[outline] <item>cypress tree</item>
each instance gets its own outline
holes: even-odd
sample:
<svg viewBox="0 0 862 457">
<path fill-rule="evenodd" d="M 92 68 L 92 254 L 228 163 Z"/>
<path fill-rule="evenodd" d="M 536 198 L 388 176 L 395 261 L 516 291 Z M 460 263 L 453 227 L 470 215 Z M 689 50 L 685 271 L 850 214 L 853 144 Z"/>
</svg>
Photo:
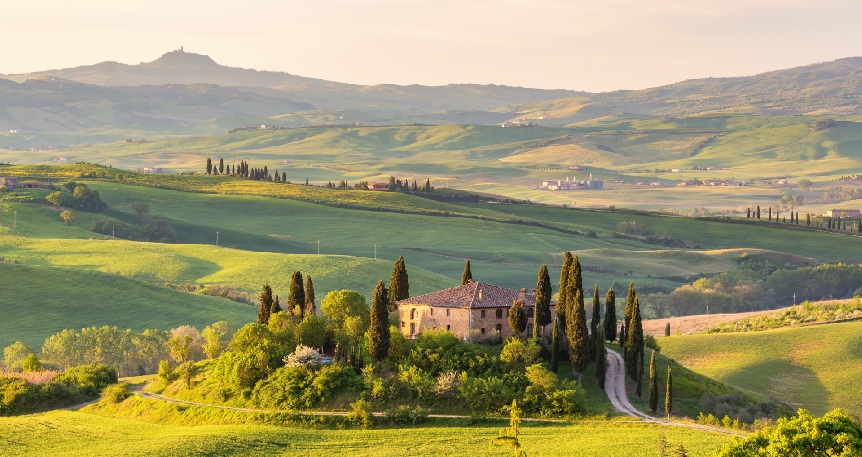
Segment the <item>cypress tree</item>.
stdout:
<svg viewBox="0 0 862 457">
<path fill-rule="evenodd" d="M 568 281 L 569 283 L 569 274 L 573 260 L 571 253 L 567 251 L 564 255 L 564 261 L 561 270 L 557 306 L 557 314 L 560 318 L 562 327 L 566 328 L 566 312 L 569 301 L 567 296 L 569 292 Z"/>
<path fill-rule="evenodd" d="M 265 284 L 262 289 L 262 291 L 259 295 L 260 305 L 258 316 L 258 324 L 266 325 L 268 323 L 273 303 L 272 291 L 269 285 Z"/>
<path fill-rule="evenodd" d="M 218 168 L 219 170 L 219 174 L 224 174 L 224 162 L 222 158 L 219 159 L 219 164 Z"/>
<path fill-rule="evenodd" d="M 644 370 L 644 347 L 642 344 L 638 353 L 637 362 L 636 394 L 640 399 L 642 395 L 642 389 Z"/>
<path fill-rule="evenodd" d="M 300 271 L 295 271 L 291 277 L 290 287 L 287 305 L 290 312 L 302 318 L 306 302 L 303 287 L 303 279 Z"/>
<path fill-rule="evenodd" d="M 599 327 L 601 324 L 600 311 L 601 313 L 601 306 L 598 294 L 599 292 L 598 284 L 596 284 L 594 289 L 592 317 L 590 325 L 590 335 L 592 340 L 597 340 L 599 332 Z M 596 361 L 597 354 L 595 350 L 596 344 L 591 345 L 591 360 Z"/>
<path fill-rule="evenodd" d="M 616 340 L 617 332 L 617 327 L 615 303 L 615 293 L 612 287 L 607 292 L 606 296 L 605 307 L 604 333 L 606 340 L 612 343 Z"/>
<path fill-rule="evenodd" d="M 282 172 L 282 177 L 281 182 L 283 183 L 287 182 L 286 177 L 286 172 Z"/>
<path fill-rule="evenodd" d="M 641 355 L 641 351 L 643 347 L 643 334 L 641 314 L 639 304 L 639 299 L 635 296 L 633 313 L 629 324 L 626 329 L 628 333 L 626 339 L 626 369 L 632 380 L 636 381 L 638 374 L 638 362 Z"/>
<path fill-rule="evenodd" d="M 206 174 L 209 175 L 212 173 L 212 163 L 211 158 L 207 157 L 206 162 Z"/>
<path fill-rule="evenodd" d="M 758 220 L 761 218 L 761 212 L 760 205 L 757 205 L 756 212 L 756 216 Z"/>
<path fill-rule="evenodd" d="M 751 207 L 747 208 L 747 218 L 751 218 L 751 210 L 750 208 Z"/>
<path fill-rule="evenodd" d="M 473 278 L 470 266 L 470 260 L 468 259 L 465 263 L 464 272 L 463 270 L 461 281 L 461 285 L 464 285 L 471 281 Z"/>
<path fill-rule="evenodd" d="M 553 321 L 552 335 L 551 344 L 551 369 L 554 373 L 558 373 L 559 361 L 559 346 L 558 323 L 556 316 Z"/>
<path fill-rule="evenodd" d="M 772 219 L 772 216 L 771 205 L 768 209 L 768 219 L 771 223 Z"/>
<path fill-rule="evenodd" d="M 397 301 L 403 300 L 409 298 L 409 285 L 405 262 L 401 255 L 394 265 L 390 280 L 389 293 L 390 302 L 388 306 L 390 312 L 395 312 L 397 305 Z"/>
<path fill-rule="evenodd" d="M 665 336 L 667 337 L 671 336 L 671 327 L 669 322 L 667 322 L 665 328 Z"/>
<path fill-rule="evenodd" d="M 625 323 L 627 327 L 628 327 L 631 320 L 634 306 L 634 302 L 636 297 L 636 293 L 634 289 L 633 282 L 630 282 L 626 301 L 625 316 Z"/>
<path fill-rule="evenodd" d="M 542 265 L 537 279 L 536 292 L 535 298 L 536 302 L 534 320 L 534 338 L 540 338 L 544 337 L 545 331 L 545 326 L 551 322 L 551 318 L 550 305 L 552 293 L 552 286 L 547 267 L 547 265 Z"/>
<path fill-rule="evenodd" d="M 518 336 L 526 329 L 527 321 L 526 313 L 524 309 L 524 302 L 520 300 L 515 300 L 509 310 L 508 320 L 510 327 L 515 335 Z"/>
<path fill-rule="evenodd" d="M 589 361 L 589 338 L 583 301 L 578 290 L 571 289 L 567 299 L 571 302 L 567 309 L 571 312 L 567 320 L 567 327 L 566 331 L 569 344 L 570 361 L 574 372 L 577 373 L 579 384 L 583 386 L 582 381 L 582 374 L 588 365 Z"/>
<path fill-rule="evenodd" d="M 668 417 L 672 414 L 672 373 L 671 368 L 672 367 L 668 366 L 668 370 L 666 384 L 665 410 Z"/>
<path fill-rule="evenodd" d="M 314 287 L 311 276 L 307 274 L 305 281 L 305 288 L 304 292 L 306 305 L 305 306 L 305 314 L 312 315 L 316 315 L 315 294 Z"/>
<path fill-rule="evenodd" d="M 279 312 L 282 312 L 283 310 L 280 305 L 280 303 L 278 295 L 276 295 L 271 308 L 270 312 L 270 316 Z"/>
<path fill-rule="evenodd" d="M 595 343 L 596 363 L 596 374 L 599 386 L 602 390 L 605 388 L 606 375 L 607 371 L 607 351 L 604 345 L 604 339 L 605 341 L 602 325 L 598 326 L 598 333 L 594 339 Z"/>
<path fill-rule="evenodd" d="M 388 291 L 384 282 L 380 280 L 374 292 L 370 314 L 370 321 L 368 343 L 369 354 L 375 361 L 380 362 L 384 360 L 388 355 L 390 343 L 390 337 L 388 319 L 389 315 L 388 306 L 389 302 Z"/>
<path fill-rule="evenodd" d="M 651 354 L 650 364 L 649 381 L 649 408 L 652 413 L 656 413 L 658 405 L 658 401 L 657 378 L 655 356 L 655 351 L 652 351 Z"/>
<path fill-rule="evenodd" d="M 626 327 L 625 323 L 622 323 L 620 328 L 619 335 L 619 343 L 622 353 L 623 357 L 625 361 L 626 355 L 626 338 L 627 334 Z"/>
</svg>

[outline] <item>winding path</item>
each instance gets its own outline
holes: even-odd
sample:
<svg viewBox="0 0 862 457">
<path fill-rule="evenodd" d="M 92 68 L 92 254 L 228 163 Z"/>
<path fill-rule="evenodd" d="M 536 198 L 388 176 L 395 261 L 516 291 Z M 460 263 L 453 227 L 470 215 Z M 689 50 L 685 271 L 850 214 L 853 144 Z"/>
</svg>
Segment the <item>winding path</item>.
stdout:
<svg viewBox="0 0 862 457">
<path fill-rule="evenodd" d="M 655 417 L 649 415 L 640 411 L 629 402 L 626 389 L 625 368 L 622 356 L 618 352 L 608 349 L 607 352 L 607 359 L 608 367 L 605 386 L 605 390 L 615 409 L 621 413 L 640 419 L 645 422 L 668 426 L 682 427 L 735 436 L 744 437 L 745 435 L 732 431 L 719 429 L 700 425 L 681 423 Z"/>
</svg>

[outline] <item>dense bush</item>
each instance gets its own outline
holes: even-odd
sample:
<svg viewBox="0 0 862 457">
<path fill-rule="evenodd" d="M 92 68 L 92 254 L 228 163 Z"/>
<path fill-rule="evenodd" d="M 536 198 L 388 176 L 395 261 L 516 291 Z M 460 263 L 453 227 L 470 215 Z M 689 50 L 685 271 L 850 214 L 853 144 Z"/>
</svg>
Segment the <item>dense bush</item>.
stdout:
<svg viewBox="0 0 862 457">
<path fill-rule="evenodd" d="M 414 365 L 432 377 L 436 377 L 442 373 L 453 371 L 460 373 L 465 372 L 471 376 L 482 376 L 492 374 L 501 374 L 505 371 L 503 365 L 497 357 L 491 356 L 483 352 L 476 347 L 462 341 L 449 332 L 432 330 L 424 332 L 415 339 L 415 345 L 405 359 L 405 365 Z"/>
<path fill-rule="evenodd" d="M 107 386 L 102 392 L 101 398 L 104 402 L 116 404 L 123 401 L 131 396 L 131 392 L 127 383 L 117 383 Z"/>
<path fill-rule="evenodd" d="M 408 405 L 401 405 L 396 408 L 386 412 L 386 418 L 396 425 L 416 425 L 426 422 L 428 417 L 428 411 L 419 406 L 412 407 Z"/>
<path fill-rule="evenodd" d="M 117 376 L 116 371 L 103 365 L 90 365 L 73 368 L 57 376 L 51 381 L 44 384 L 35 384 L 19 377 L 5 376 L 0 376 L 0 416 L 30 412 L 74 403 L 82 400 L 96 397 L 106 386 L 117 382 Z"/>
<path fill-rule="evenodd" d="M 717 396 L 706 392 L 701 398 L 700 404 L 701 414 L 711 415 L 719 418 L 728 417 L 732 420 L 737 420 L 743 424 L 751 424 L 757 420 L 764 419 L 768 419 L 773 420 L 778 418 L 778 411 L 775 404 L 767 401 L 762 401 L 753 405 L 746 396 L 739 392 L 731 393 L 733 394 Z"/>
<path fill-rule="evenodd" d="M 177 232 L 174 230 L 169 220 L 165 218 L 157 216 L 149 217 L 146 225 L 142 226 L 131 224 L 116 220 L 110 219 L 97 220 L 93 222 L 92 231 L 105 235 L 109 235 L 124 239 L 135 241 L 139 241 L 177 243 L 179 240 Z"/>
<path fill-rule="evenodd" d="M 103 365 L 84 365 L 72 368 L 57 376 L 53 381 L 71 387 L 77 387 L 82 394 L 89 396 L 97 396 L 101 390 L 110 385 L 118 382 L 118 378 L 117 371 L 113 368 Z"/>
<path fill-rule="evenodd" d="M 362 379 L 348 366 L 337 363 L 325 366 L 285 367 L 280 368 L 274 372 L 267 378 L 257 383 L 252 393 L 252 401 L 257 405 L 263 408 L 276 409 L 304 409 L 311 408 L 321 405 L 341 389 L 346 389 L 358 391 L 362 386 Z"/>
</svg>

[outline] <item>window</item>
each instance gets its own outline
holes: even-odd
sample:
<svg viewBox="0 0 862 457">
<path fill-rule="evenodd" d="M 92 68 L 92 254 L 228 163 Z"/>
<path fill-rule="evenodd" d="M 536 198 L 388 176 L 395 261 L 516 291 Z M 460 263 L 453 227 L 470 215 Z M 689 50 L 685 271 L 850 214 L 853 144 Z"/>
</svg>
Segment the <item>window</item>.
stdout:
<svg viewBox="0 0 862 457">
<path fill-rule="evenodd" d="M 502 332 L 502 326 L 501 324 L 497 324 L 496 326 L 496 330 L 500 335 Z"/>
<path fill-rule="evenodd" d="M 496 319 L 502 319 L 503 315 L 503 310 L 501 309 L 497 309 L 496 312 Z"/>
<path fill-rule="evenodd" d="M 430 315 L 434 316 L 433 315 L 434 313 L 434 309 L 432 308 L 430 308 Z"/>
<path fill-rule="evenodd" d="M 485 334 L 485 330 L 487 329 L 484 328 L 479 329 L 481 330 L 481 334 L 483 335 Z"/>
<path fill-rule="evenodd" d="M 411 309 L 410 316 L 410 318 L 411 320 L 416 319 L 416 309 L 414 308 L 415 309 Z"/>
<path fill-rule="evenodd" d="M 410 333 L 411 335 L 415 335 L 416 333 L 416 328 L 415 323 L 411 323 L 410 326 Z"/>
<path fill-rule="evenodd" d="M 405 322 L 403 321 L 401 321 L 401 327 L 405 327 Z"/>
<path fill-rule="evenodd" d="M 526 316 L 527 314 L 527 318 L 533 318 L 534 316 L 534 308 L 530 307 L 532 308 L 528 308 L 527 311 Z"/>
<path fill-rule="evenodd" d="M 449 331 L 450 329 L 450 325 L 446 325 L 446 330 Z"/>
<path fill-rule="evenodd" d="M 485 310 L 481 310 L 480 312 L 480 316 L 483 318 L 487 317 L 486 316 L 486 314 Z M 483 332 L 484 334 L 484 330 L 483 328 Z"/>
<path fill-rule="evenodd" d="M 450 309 L 446 309 L 446 316 L 449 317 L 450 315 L 450 311 L 451 311 Z"/>
<path fill-rule="evenodd" d="M 528 324 L 526 328 L 527 335 L 530 336 L 533 334 L 533 324 L 531 323 L 532 324 Z"/>
</svg>

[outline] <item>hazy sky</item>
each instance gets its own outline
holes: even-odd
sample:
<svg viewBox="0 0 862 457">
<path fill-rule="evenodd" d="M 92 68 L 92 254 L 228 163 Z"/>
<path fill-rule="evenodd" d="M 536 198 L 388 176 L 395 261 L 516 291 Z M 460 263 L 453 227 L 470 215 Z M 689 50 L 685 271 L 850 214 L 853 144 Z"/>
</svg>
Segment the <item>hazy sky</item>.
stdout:
<svg viewBox="0 0 862 457">
<path fill-rule="evenodd" d="M 75 66 L 109 60 L 130 63 L 153 60 L 165 52 L 184 46 L 186 51 L 207 54 L 223 65 L 271 70 L 352 83 L 444 84 L 449 83 L 487 83 L 596 91 L 644 88 L 700 77 L 745 75 L 862 54 L 862 0 L 591 0 L 493 0 L 302 0 L 203 0 L 6 0 L 0 18 L 0 73 L 16 73 Z"/>
</svg>

